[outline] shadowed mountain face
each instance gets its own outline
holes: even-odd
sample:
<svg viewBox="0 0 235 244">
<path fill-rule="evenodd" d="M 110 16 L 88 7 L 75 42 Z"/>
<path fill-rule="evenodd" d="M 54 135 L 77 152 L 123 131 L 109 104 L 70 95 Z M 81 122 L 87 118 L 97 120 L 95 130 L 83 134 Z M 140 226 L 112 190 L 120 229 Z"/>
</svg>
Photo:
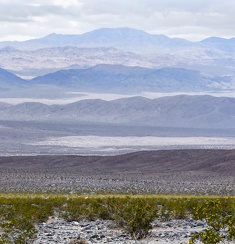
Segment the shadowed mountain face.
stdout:
<svg viewBox="0 0 235 244">
<path fill-rule="evenodd" d="M 34 156 L 0 157 L 0 169 L 12 169 L 35 170 L 55 171 L 64 172 L 69 171 L 76 172 L 100 174 L 113 173 L 138 173 L 142 174 L 163 173 L 180 173 L 193 172 L 196 174 L 206 174 L 211 173 L 221 175 L 228 175 L 235 176 L 235 150 L 166 150 L 164 151 L 157 151 L 139 152 L 114 156 L 60 156 Z"/>
<path fill-rule="evenodd" d="M 112 65 L 102 64 L 90 68 L 61 70 L 42 76 L 37 77 L 29 81 L 24 80 L 9 72 L 3 69 L 0 69 L 0 86 L 9 90 L 16 88 L 27 88 L 32 90 L 36 88 L 36 92 L 40 92 L 39 85 L 43 91 L 43 86 L 47 85 L 61 89 L 75 89 L 76 91 L 102 93 L 107 93 L 138 94 L 142 92 L 207 92 L 205 91 L 216 92 L 225 91 L 231 89 L 235 84 L 235 82 L 232 77 L 221 77 L 204 75 L 198 71 L 179 68 L 168 68 L 154 69 L 139 67 L 133 67 L 121 65 Z"/>
<path fill-rule="evenodd" d="M 46 84 L 67 87 L 73 87 L 82 91 L 103 92 L 131 93 L 147 91 L 154 92 L 159 92 L 202 91 L 226 89 L 232 83 L 232 79 L 225 77 L 211 77 L 203 75 L 197 71 L 178 68 L 172 68 L 152 69 L 137 67 L 131 67 L 120 65 L 98 65 L 94 67 L 86 69 L 78 69 L 62 70 L 43 76 L 37 77 L 30 81 L 34 84 Z"/>
<path fill-rule="evenodd" d="M 105 123 L 109 123 L 119 125 L 123 124 L 136 125 L 147 125 L 163 127 L 202 128 L 222 128 L 224 129 L 235 128 L 235 98 L 204 96 L 196 96 L 178 95 L 180 96 L 165 97 L 154 99 L 149 99 L 141 97 L 124 98 L 111 101 L 106 101 L 98 99 L 84 100 L 69 104 L 63 105 L 48 105 L 40 103 L 24 103 L 15 105 L 3 104 L 0 111 L 0 119 L 3 120 L 52 121 L 68 121 Z"/>
<path fill-rule="evenodd" d="M 7 71 L 7 70 L 0 68 L 0 88 L 3 89 L 5 88 L 6 89 L 16 86 L 17 87 L 23 87 L 27 82 L 19 77 L 10 72 Z"/>
</svg>

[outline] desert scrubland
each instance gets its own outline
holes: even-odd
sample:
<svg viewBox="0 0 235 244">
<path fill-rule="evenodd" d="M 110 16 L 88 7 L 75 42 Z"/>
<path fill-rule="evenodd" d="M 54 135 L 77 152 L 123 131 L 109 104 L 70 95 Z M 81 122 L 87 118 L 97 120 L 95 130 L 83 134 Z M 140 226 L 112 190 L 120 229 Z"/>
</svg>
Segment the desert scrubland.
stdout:
<svg viewBox="0 0 235 244">
<path fill-rule="evenodd" d="M 234 38 L 229 39 L 213 37 L 194 42 L 162 35 L 149 34 L 143 31 L 127 28 L 103 28 L 79 35 L 69 35 L 51 34 L 41 38 L 20 42 L 0 42 L 0 227 L 0 243 L 24 243 L 44 244 L 65 243 L 69 244 L 102 243 L 158 243 L 162 244 L 197 243 L 234 243 L 235 235 L 235 102 L 234 94 L 235 82 Z"/>
</svg>

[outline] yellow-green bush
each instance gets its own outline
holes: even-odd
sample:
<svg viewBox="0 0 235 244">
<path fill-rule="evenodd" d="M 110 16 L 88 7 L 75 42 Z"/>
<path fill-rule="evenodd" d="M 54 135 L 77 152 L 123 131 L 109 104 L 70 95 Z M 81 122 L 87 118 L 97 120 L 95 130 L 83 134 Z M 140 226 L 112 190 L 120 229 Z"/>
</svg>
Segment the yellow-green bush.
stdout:
<svg viewBox="0 0 235 244">
<path fill-rule="evenodd" d="M 190 244 L 194 244 L 195 240 L 199 240 L 203 243 L 208 244 L 215 244 L 220 242 L 226 240 L 230 241 L 235 240 L 235 205 L 229 201 L 225 201 L 224 199 L 219 199 L 212 201 L 208 201 L 202 204 L 195 208 L 195 210 L 193 214 L 195 219 L 199 219 L 204 221 L 208 224 L 208 228 L 194 235 L 190 240 Z"/>
<path fill-rule="evenodd" d="M 32 194 L 16 194 L 8 195 L 0 194 L 0 228 L 2 231 L 2 235 L 0 239 L 0 243 L 29 243 L 36 235 L 36 231 L 35 224 L 46 221 L 51 216 L 55 215 L 70 221 L 75 220 L 88 219 L 92 220 L 99 219 L 110 219 L 115 221 L 118 225 L 126 230 L 135 239 L 145 238 L 152 227 L 151 222 L 156 218 L 164 219 L 193 217 L 197 219 L 202 219 L 208 223 L 209 228 L 190 239 L 193 244 L 197 238 L 207 244 L 217 243 L 222 238 L 221 230 L 225 231 L 227 239 L 233 239 L 235 235 L 235 222 L 234 218 L 235 208 L 235 197 L 225 198 L 187 196 L 168 196 L 146 195 L 98 195 L 82 196 L 74 195 Z"/>
</svg>

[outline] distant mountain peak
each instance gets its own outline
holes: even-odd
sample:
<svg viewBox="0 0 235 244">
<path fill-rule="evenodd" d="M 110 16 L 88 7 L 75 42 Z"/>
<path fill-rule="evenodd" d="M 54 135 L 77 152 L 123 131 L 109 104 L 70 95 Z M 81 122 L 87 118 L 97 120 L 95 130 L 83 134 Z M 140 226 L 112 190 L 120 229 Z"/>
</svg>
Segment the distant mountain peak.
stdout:
<svg viewBox="0 0 235 244">
<path fill-rule="evenodd" d="M 62 35 L 60 34 L 55 33 L 51 33 L 47 35 L 43 38 L 47 38 L 56 37 L 59 35 Z"/>
<path fill-rule="evenodd" d="M 205 39 L 204 39 L 200 42 L 221 42 L 229 40 L 229 39 L 224 38 L 220 37 L 212 36 L 214 37 L 209 37 Z"/>
<path fill-rule="evenodd" d="M 150 34 L 144 31 L 128 27 L 120 27 L 116 28 L 102 28 L 98 29 L 82 34 L 60 34 L 52 33 L 44 37 L 25 41 L 17 43 L 7 42 L 8 45 L 21 50 L 24 49 L 29 50 L 50 47 L 56 47 L 73 46 L 82 48 L 105 47 L 112 47 L 123 50 L 127 51 L 146 52 L 159 51 L 169 46 L 180 46 L 191 43 L 185 40 L 181 39 L 173 39 L 163 35 Z M 0 43 L 0 48 L 5 46 L 7 43 Z"/>
<path fill-rule="evenodd" d="M 103 27 L 105 28 L 101 28 L 93 30 L 89 32 L 86 33 L 90 33 L 94 32 L 111 33 L 121 33 L 119 32 L 126 33 L 141 33 L 147 35 L 152 35 L 147 32 L 142 30 L 141 30 L 129 27 L 119 27 L 113 28 Z"/>
</svg>

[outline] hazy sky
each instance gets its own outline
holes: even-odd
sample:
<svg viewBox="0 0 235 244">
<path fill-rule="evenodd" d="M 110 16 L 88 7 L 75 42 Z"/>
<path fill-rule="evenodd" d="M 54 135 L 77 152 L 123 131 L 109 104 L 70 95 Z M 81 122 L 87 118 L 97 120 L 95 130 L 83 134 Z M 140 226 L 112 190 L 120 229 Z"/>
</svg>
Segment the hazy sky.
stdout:
<svg viewBox="0 0 235 244">
<path fill-rule="evenodd" d="M 130 27 L 147 31 L 147 32 L 157 34 L 164 34 L 173 37 L 180 37 L 192 40 L 200 40 L 209 36 L 235 37 L 235 0 L 39 0 L 35 1 L 31 0 L 0 0 L 0 41 L 7 40 L 22 40 L 41 37 L 51 33 L 72 34 L 79 34 L 103 27 Z"/>
</svg>

